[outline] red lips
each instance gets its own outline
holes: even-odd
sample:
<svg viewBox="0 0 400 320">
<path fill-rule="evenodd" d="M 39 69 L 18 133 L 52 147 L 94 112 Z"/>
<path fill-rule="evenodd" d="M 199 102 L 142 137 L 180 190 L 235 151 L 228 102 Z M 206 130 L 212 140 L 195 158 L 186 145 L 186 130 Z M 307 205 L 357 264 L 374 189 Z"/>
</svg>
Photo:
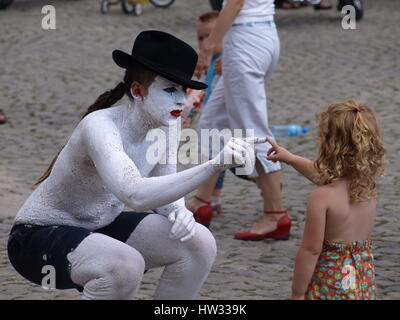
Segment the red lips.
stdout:
<svg viewBox="0 0 400 320">
<path fill-rule="evenodd" d="M 176 109 L 174 110 L 173 110 L 169 113 L 172 115 L 176 117 L 179 117 L 181 114 L 182 110 Z"/>
</svg>

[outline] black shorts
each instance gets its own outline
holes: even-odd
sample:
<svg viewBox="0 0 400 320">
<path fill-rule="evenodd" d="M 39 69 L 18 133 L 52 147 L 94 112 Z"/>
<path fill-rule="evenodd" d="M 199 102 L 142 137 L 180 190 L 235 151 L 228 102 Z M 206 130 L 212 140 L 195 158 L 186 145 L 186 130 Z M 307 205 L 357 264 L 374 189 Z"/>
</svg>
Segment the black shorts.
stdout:
<svg viewBox="0 0 400 320">
<path fill-rule="evenodd" d="M 12 227 L 8 241 L 8 256 L 13 267 L 25 278 L 38 285 L 42 285 L 42 280 L 46 276 L 47 272 L 42 273 L 42 269 L 46 264 L 54 267 L 56 276 L 55 287 L 58 289 L 68 289 L 75 288 L 82 292 L 83 288 L 72 282 L 70 275 L 70 264 L 67 258 L 67 254 L 75 249 L 81 242 L 85 238 L 92 233 L 101 233 L 123 242 L 126 242 L 130 235 L 142 219 L 151 213 L 127 212 L 122 212 L 112 223 L 105 227 L 92 231 L 84 228 L 71 226 L 41 226 L 25 224 L 15 225 Z"/>
</svg>

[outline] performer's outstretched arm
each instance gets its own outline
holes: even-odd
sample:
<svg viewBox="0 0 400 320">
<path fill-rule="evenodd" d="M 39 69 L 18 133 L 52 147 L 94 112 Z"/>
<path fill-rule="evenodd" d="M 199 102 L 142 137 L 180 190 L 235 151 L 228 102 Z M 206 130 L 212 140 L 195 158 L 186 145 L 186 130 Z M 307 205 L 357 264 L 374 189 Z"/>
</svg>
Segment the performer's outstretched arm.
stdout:
<svg viewBox="0 0 400 320">
<path fill-rule="evenodd" d="M 185 204 L 185 200 L 183 196 L 182 198 L 167 204 L 159 207 L 153 210 L 154 211 L 165 216 L 168 216 L 171 212 L 176 210 L 179 208 L 186 208 Z M 150 177 L 158 177 L 173 174 L 175 174 L 177 170 L 176 169 L 176 165 L 172 164 L 157 164 L 150 174 Z"/>
<path fill-rule="evenodd" d="M 137 167 L 124 150 L 119 130 L 110 119 L 97 117 L 95 121 L 86 121 L 83 125 L 83 138 L 88 153 L 95 165 L 97 170 L 105 185 L 118 199 L 136 211 L 142 211 L 151 210 L 163 206 L 179 199 L 195 189 L 214 175 L 225 169 L 248 163 L 254 164 L 254 151 L 250 144 L 238 139 L 232 139 L 223 150 L 219 156 L 207 162 L 181 172 L 157 177 L 142 177 Z M 232 164 L 223 164 L 220 159 L 224 159 L 225 154 L 233 158 Z M 138 150 L 138 152 L 145 154 L 145 150 Z"/>
</svg>

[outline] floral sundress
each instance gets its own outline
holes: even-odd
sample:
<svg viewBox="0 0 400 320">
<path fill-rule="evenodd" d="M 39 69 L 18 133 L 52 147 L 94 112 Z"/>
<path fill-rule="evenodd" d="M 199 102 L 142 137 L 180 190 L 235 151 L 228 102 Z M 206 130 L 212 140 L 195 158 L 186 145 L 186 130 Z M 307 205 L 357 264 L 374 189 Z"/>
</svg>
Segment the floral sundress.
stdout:
<svg viewBox="0 0 400 320">
<path fill-rule="evenodd" d="M 376 299 L 376 287 L 374 265 L 373 257 L 371 247 L 371 240 L 359 241 L 348 243 L 337 243 L 324 240 L 323 251 L 320 255 L 310 283 L 306 292 L 305 299 L 310 300 L 372 300 Z"/>
</svg>

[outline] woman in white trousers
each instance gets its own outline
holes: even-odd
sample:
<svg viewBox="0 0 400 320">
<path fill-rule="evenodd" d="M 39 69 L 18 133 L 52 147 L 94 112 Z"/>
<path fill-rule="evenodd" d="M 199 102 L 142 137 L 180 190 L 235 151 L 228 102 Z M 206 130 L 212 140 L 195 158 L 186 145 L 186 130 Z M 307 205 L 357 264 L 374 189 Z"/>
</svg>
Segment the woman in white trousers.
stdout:
<svg viewBox="0 0 400 320">
<path fill-rule="evenodd" d="M 234 129 L 241 129 L 244 136 L 246 129 L 254 130 L 254 136 L 274 138 L 268 124 L 268 118 L 267 97 L 265 87 L 273 72 L 278 62 L 280 50 L 280 43 L 274 20 L 274 0 L 225 0 L 224 6 L 210 35 L 205 41 L 201 49 L 195 75 L 200 76 L 207 70 L 213 49 L 223 38 L 223 74 L 211 96 L 207 106 L 201 116 L 199 125 L 199 129 L 215 129 L 222 130 L 228 128 L 232 133 Z M 288 239 L 291 225 L 291 221 L 283 207 L 281 193 L 280 172 L 281 168 L 280 164 L 268 161 L 266 153 L 271 146 L 267 143 L 256 145 L 257 156 L 256 169 L 250 176 L 256 177 L 257 184 L 261 189 L 264 202 L 264 216 L 248 231 L 235 234 L 235 239 L 246 240 L 259 240 L 268 238 L 279 239 Z M 212 191 L 217 177 L 214 177 L 200 187 L 197 195 L 191 204 L 197 220 L 204 221 L 200 216 L 205 203 L 210 200 Z"/>
</svg>

